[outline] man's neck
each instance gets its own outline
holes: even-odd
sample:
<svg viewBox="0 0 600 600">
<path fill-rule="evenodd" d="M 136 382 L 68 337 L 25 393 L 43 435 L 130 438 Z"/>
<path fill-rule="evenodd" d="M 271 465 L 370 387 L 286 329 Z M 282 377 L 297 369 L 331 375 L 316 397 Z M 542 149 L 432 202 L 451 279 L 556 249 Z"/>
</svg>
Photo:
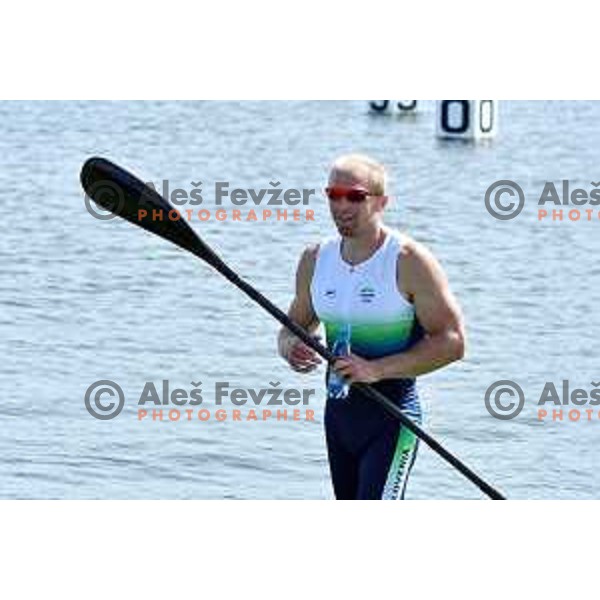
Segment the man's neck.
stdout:
<svg viewBox="0 0 600 600">
<path fill-rule="evenodd" d="M 385 240 L 384 228 L 382 224 L 377 224 L 372 228 L 356 236 L 342 238 L 341 256 L 345 261 L 351 264 L 358 264 L 368 259 L 378 250 Z"/>
</svg>

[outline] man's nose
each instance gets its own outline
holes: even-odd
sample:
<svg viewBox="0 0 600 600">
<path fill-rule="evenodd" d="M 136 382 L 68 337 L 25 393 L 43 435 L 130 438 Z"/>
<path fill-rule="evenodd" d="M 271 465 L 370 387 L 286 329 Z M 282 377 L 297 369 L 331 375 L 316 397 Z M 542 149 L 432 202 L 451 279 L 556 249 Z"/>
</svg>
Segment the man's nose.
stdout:
<svg viewBox="0 0 600 600">
<path fill-rule="evenodd" d="M 343 208 L 347 208 L 353 206 L 353 205 L 348 199 L 346 196 L 342 196 L 335 200 L 337 201 L 332 203 L 334 207 L 336 207 L 340 209 Z"/>
</svg>

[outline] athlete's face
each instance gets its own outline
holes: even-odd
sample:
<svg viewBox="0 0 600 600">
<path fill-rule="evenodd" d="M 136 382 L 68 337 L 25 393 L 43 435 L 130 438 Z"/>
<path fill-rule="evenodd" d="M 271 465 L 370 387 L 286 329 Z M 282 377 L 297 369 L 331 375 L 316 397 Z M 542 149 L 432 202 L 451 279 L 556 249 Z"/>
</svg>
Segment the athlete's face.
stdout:
<svg viewBox="0 0 600 600">
<path fill-rule="evenodd" d="M 367 174 L 356 172 L 334 170 L 331 174 L 326 192 L 329 199 L 329 204 L 333 220 L 340 234 L 344 237 L 356 237 L 364 230 L 372 225 L 374 220 L 380 217 L 383 198 L 370 195 L 370 182 Z"/>
</svg>

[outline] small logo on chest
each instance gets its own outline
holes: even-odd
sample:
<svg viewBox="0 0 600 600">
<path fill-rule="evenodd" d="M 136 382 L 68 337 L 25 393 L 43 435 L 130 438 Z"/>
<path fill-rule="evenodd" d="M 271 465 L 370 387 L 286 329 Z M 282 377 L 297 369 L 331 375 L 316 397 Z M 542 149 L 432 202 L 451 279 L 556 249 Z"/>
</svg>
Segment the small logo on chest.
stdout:
<svg viewBox="0 0 600 600">
<path fill-rule="evenodd" d="M 364 303 L 371 303 L 376 296 L 376 292 L 373 287 L 369 285 L 365 285 L 359 289 L 358 293 L 360 300 Z"/>
</svg>

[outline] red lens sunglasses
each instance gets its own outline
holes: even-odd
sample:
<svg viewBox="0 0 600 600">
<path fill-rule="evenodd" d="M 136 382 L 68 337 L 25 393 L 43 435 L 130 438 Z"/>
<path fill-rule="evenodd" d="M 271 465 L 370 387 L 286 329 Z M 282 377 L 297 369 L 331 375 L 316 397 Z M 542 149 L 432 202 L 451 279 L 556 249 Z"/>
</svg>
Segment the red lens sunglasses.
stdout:
<svg viewBox="0 0 600 600">
<path fill-rule="evenodd" d="M 336 186 L 325 188 L 325 194 L 329 200 L 335 202 L 345 198 L 351 203 L 363 203 L 368 197 L 370 195 L 368 191 L 363 188 L 355 187 L 347 187 Z"/>
</svg>

